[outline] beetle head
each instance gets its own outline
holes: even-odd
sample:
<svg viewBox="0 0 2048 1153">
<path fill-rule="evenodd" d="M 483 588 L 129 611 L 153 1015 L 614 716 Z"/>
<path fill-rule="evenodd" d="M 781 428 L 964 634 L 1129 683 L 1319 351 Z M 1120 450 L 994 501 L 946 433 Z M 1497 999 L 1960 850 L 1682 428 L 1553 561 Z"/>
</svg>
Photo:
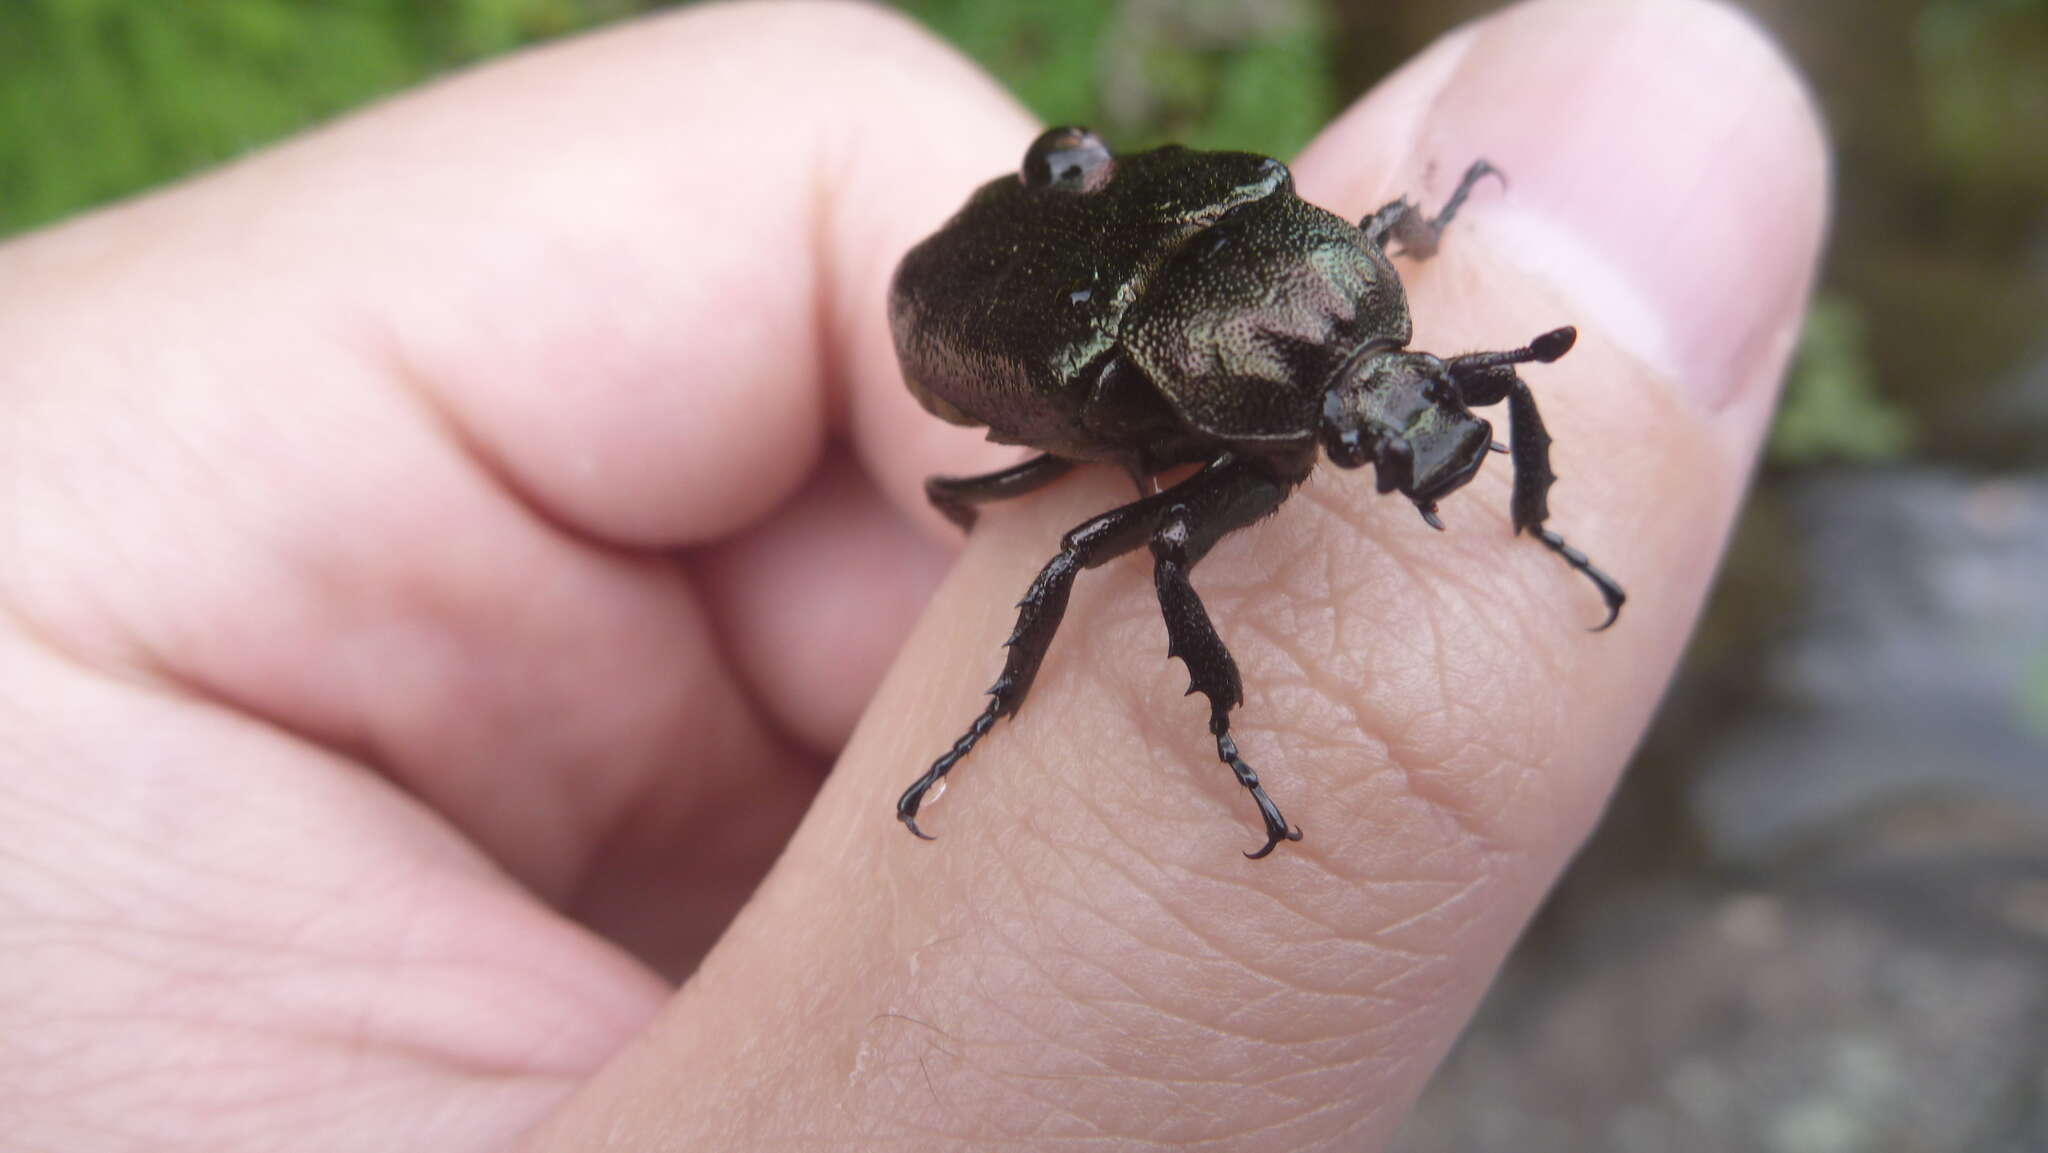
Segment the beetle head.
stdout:
<svg viewBox="0 0 2048 1153">
<path fill-rule="evenodd" d="M 1320 433 L 1330 461 L 1346 469 L 1373 463 L 1380 493 L 1399 491 L 1414 500 L 1430 517 L 1432 502 L 1468 482 L 1485 460 L 1491 441 L 1491 425 L 1469 411 L 1444 361 L 1427 353 L 1382 350 L 1370 353 L 1340 375 L 1338 383 L 1326 395 Z"/>
</svg>

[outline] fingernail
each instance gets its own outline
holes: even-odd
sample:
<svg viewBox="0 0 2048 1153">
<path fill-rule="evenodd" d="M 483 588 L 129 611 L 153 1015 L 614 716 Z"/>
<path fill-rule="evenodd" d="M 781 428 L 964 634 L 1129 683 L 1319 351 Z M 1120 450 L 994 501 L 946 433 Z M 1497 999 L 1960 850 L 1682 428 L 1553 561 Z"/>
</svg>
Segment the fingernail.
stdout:
<svg viewBox="0 0 2048 1153">
<path fill-rule="evenodd" d="M 1470 158 L 1482 155 L 1506 173 L 1509 187 L 1492 205 L 1475 202 L 1469 226 L 1487 231 L 1490 248 L 1561 288 L 1598 328 L 1715 412 L 1775 382 L 1793 345 L 1823 237 L 1828 186 L 1825 145 L 1811 101 L 1777 47 L 1745 15 L 1703 0 L 1627 0 L 1590 4 L 1547 1 L 1520 6 L 1480 23 L 1422 121 L 1414 154 L 1429 165 L 1424 203 L 1439 201 Z"/>
</svg>

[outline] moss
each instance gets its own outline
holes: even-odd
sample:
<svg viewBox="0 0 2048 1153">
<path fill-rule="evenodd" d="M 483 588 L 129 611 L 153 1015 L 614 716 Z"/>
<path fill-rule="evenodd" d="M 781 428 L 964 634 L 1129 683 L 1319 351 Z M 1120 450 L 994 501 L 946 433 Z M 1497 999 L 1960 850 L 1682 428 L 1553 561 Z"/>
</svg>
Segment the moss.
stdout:
<svg viewBox="0 0 2048 1153">
<path fill-rule="evenodd" d="M 1083 123 L 1103 130 L 1120 149 L 1174 140 L 1202 147 L 1232 147 L 1287 156 L 1301 147 L 1337 108 L 1328 47 L 1330 20 L 1320 3 L 1148 5 L 1099 3 L 1095 0 L 1049 0 L 1027 5 L 988 0 L 906 0 L 901 6 L 985 67 L 1046 123 Z"/>
</svg>

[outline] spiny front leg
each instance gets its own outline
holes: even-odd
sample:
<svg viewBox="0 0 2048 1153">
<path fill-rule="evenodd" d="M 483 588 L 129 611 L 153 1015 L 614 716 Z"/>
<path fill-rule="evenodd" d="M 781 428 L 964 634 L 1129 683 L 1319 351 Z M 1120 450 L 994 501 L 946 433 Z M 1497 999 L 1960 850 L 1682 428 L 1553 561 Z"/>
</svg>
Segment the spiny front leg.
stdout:
<svg viewBox="0 0 2048 1153">
<path fill-rule="evenodd" d="M 1061 551 L 1044 566 L 1019 604 L 1018 622 L 1005 645 L 1007 653 L 1003 672 L 988 691 L 990 701 L 966 732 L 903 793 L 897 804 L 897 816 L 913 834 L 930 840 L 914 820 L 928 792 L 991 730 L 997 720 L 1017 712 L 1029 690 L 1063 618 L 1074 579 L 1082 569 L 1095 567 L 1142 545 L 1153 532 L 1161 514 L 1177 501 L 1176 492 L 1203 479 L 1211 470 L 1204 470 L 1171 490 L 1124 505 L 1082 523 L 1063 537 Z"/>
<path fill-rule="evenodd" d="M 1281 840 L 1300 841 L 1302 832 L 1290 826 L 1264 789 L 1256 771 L 1243 760 L 1229 732 L 1229 712 L 1242 701 L 1241 681 L 1233 660 L 1216 631 L 1188 578 L 1186 564 L 1155 547 L 1155 582 L 1169 637 L 1169 656 L 1182 658 L 1190 672 L 1189 694 L 1200 692 L 1209 698 L 1211 714 L 1210 729 L 1215 738 L 1218 757 L 1231 768 L 1239 784 L 1249 792 L 1264 821 L 1267 839 L 1262 848 L 1244 855 L 1257 860 L 1269 854 Z"/>
<path fill-rule="evenodd" d="M 898 817 L 914 835 L 929 840 L 914 820 L 926 794 L 988 733 L 998 719 L 1018 711 L 1064 615 L 1074 577 L 1083 568 L 1079 554 L 1071 547 L 1064 549 L 1044 567 L 1021 602 L 1018 621 L 1005 645 L 1007 653 L 1003 672 L 987 692 L 990 701 L 968 730 L 903 793 L 897 805 Z"/>
<path fill-rule="evenodd" d="M 1509 407 L 1511 447 L 1514 477 L 1510 506 L 1512 523 L 1517 534 L 1526 530 L 1593 583 L 1601 594 L 1609 615 L 1594 631 L 1604 630 L 1615 623 L 1627 597 L 1617 582 L 1592 564 L 1587 556 L 1544 525 L 1549 516 L 1547 495 L 1556 478 L 1548 462 L 1551 442 L 1532 392 L 1513 367 L 1521 363 L 1555 361 L 1569 351 L 1576 339 L 1575 329 L 1567 327 L 1548 332 L 1520 350 L 1462 355 L 1446 362 L 1447 371 L 1467 406 L 1483 406 L 1506 400 Z"/>
<path fill-rule="evenodd" d="M 1543 425 L 1532 391 L 1517 377 L 1509 389 L 1510 439 L 1515 478 L 1510 514 L 1517 532 L 1528 529 L 1537 539 L 1595 585 L 1603 598 L 1608 617 L 1592 631 L 1601 631 L 1615 624 L 1627 596 L 1617 582 L 1591 563 L 1588 557 L 1543 524 L 1548 518 L 1547 491 L 1556 478 L 1549 465 L 1549 447 L 1552 442 Z"/>
<path fill-rule="evenodd" d="M 1290 826 L 1264 789 L 1256 772 L 1243 760 L 1229 732 L 1229 714 L 1243 699 L 1241 680 L 1234 662 L 1189 580 L 1189 571 L 1219 538 L 1268 514 L 1285 499 L 1290 486 L 1247 468 L 1204 503 L 1179 505 L 1169 512 L 1150 545 L 1155 559 L 1155 584 L 1169 639 L 1168 655 L 1182 660 L 1190 672 L 1189 694 L 1201 692 L 1210 702 L 1210 730 L 1215 739 L 1218 757 L 1231 768 L 1239 784 L 1249 792 L 1264 821 L 1267 840 L 1261 848 L 1245 855 L 1253 860 L 1265 857 L 1283 840 L 1300 841 L 1301 831 Z"/>
</svg>

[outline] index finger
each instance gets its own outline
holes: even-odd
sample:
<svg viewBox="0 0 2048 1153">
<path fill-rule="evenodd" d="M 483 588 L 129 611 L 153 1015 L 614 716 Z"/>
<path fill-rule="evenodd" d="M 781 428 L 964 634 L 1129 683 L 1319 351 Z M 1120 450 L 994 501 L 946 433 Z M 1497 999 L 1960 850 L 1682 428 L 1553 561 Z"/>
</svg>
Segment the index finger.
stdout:
<svg viewBox="0 0 2048 1153">
<path fill-rule="evenodd" d="M 108 254 L 118 254 L 121 292 L 147 298 L 158 315 L 193 306 L 236 317 L 252 331 L 304 331 L 309 360 L 348 354 L 419 392 L 484 464 L 557 523 L 615 544 L 666 547 L 714 538 L 772 507 L 803 481 L 834 425 L 853 428 L 885 483 L 910 503 L 924 474 L 1000 460 L 1002 451 L 923 417 L 902 389 L 881 312 L 886 285 L 898 255 L 952 212 L 973 185 L 1015 162 L 1033 123 L 983 75 L 930 38 L 905 34 L 897 19 L 840 4 L 711 7 L 677 19 L 646 21 L 492 66 L 271 150 L 203 182 L 11 245 L 45 299 L 61 285 L 104 302 Z"/>
</svg>

